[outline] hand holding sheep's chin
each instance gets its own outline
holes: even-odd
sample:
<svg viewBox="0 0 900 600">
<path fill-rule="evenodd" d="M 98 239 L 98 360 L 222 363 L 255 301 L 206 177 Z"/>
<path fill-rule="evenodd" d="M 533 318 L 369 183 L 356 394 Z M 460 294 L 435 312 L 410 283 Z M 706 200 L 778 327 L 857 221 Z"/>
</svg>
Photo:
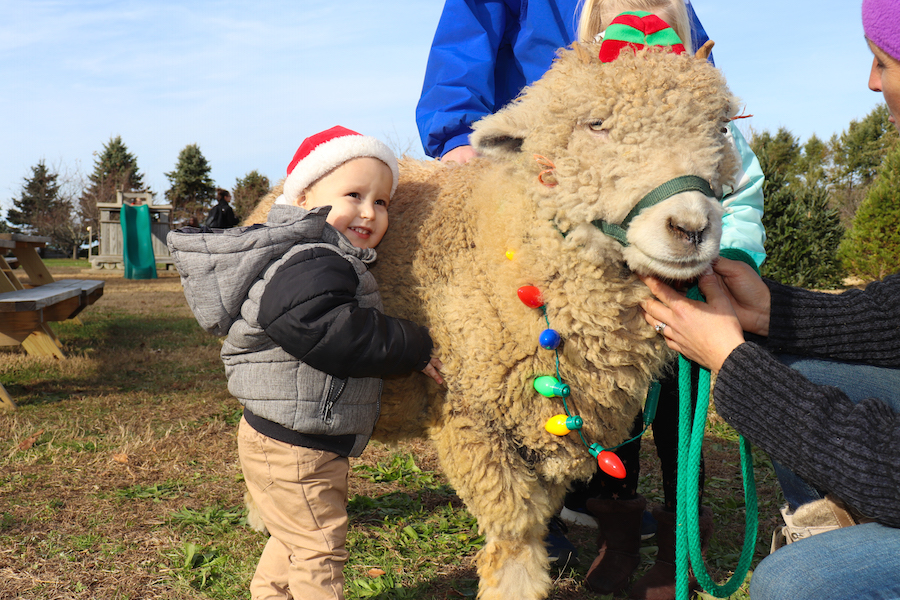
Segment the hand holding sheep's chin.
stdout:
<svg viewBox="0 0 900 600">
<path fill-rule="evenodd" d="M 421 371 L 434 380 L 437 384 L 441 385 L 445 382 L 439 372 L 439 371 L 443 366 L 441 361 L 437 357 L 432 357 L 429 362 L 429 364 Z"/>
<path fill-rule="evenodd" d="M 744 342 L 743 331 L 721 280 L 712 271 L 708 271 L 699 280 L 700 289 L 707 299 L 706 303 L 691 300 L 665 283 L 652 276 L 641 276 L 642 281 L 648 286 L 655 297 L 644 301 L 642 305 L 646 320 L 655 327 L 662 323 L 667 324 L 661 331 L 669 347 L 691 360 L 715 372 L 719 371 L 729 354 L 739 345 Z"/>
<path fill-rule="evenodd" d="M 735 313 L 740 321 L 743 330 L 764 336 L 768 336 L 771 301 L 771 294 L 768 287 L 752 267 L 745 262 L 732 260 L 720 257 L 713 265 L 713 270 L 720 278 L 725 293 L 730 301 Z"/>
</svg>

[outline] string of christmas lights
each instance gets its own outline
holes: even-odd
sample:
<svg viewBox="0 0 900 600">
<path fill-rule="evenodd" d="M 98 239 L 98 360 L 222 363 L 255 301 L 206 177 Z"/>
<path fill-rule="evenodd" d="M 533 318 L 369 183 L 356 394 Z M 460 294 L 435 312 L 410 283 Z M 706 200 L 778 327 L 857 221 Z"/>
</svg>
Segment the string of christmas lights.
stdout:
<svg viewBox="0 0 900 600">
<path fill-rule="evenodd" d="M 612 450 L 632 441 L 643 435 L 655 416 L 659 392 L 659 384 L 655 380 L 651 384 L 644 411 L 644 428 L 638 435 L 614 447 L 606 448 L 595 442 L 589 443 L 582 430 L 584 423 L 582 417 L 571 413 L 568 403 L 571 390 L 569 385 L 561 381 L 559 371 L 560 367 L 559 348 L 562 339 L 559 333 L 551 327 L 545 304 L 540 290 L 536 286 L 529 285 L 518 288 L 517 293 L 520 300 L 528 307 L 540 310 L 548 327 L 540 334 L 538 342 L 541 348 L 555 352 L 556 368 L 556 376 L 544 375 L 536 377 L 533 383 L 534 390 L 546 398 L 561 398 L 565 412 L 551 417 L 545 424 L 545 430 L 554 435 L 563 436 L 575 431 L 587 448 L 590 454 L 597 459 L 599 468 L 613 477 L 621 479 L 626 476 L 626 471 L 620 459 Z M 506 254 L 511 260 L 514 254 L 509 250 Z"/>
</svg>

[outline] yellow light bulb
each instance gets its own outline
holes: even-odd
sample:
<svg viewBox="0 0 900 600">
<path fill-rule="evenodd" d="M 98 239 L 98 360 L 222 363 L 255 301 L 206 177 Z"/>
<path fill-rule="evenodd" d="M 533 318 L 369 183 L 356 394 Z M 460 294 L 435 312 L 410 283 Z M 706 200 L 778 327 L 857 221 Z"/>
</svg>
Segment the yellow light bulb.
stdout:
<svg viewBox="0 0 900 600">
<path fill-rule="evenodd" d="M 563 436 L 569 433 L 574 429 L 580 429 L 583 424 L 581 417 L 575 416 L 570 417 L 564 414 L 559 414 L 550 418 L 545 424 L 545 429 L 551 434 L 559 436 Z"/>
</svg>

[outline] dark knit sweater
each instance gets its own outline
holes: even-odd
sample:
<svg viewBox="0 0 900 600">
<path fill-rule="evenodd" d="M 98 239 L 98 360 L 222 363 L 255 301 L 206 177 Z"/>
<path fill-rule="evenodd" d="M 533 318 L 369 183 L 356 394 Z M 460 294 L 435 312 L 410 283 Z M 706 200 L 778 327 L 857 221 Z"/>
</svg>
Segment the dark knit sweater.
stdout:
<svg viewBox="0 0 900 600">
<path fill-rule="evenodd" d="M 716 380 L 715 402 L 718 413 L 748 439 L 816 487 L 832 492 L 872 519 L 889 526 L 900 527 L 900 419 L 883 400 L 868 399 L 856 404 L 836 388 L 815 385 L 775 359 L 770 352 L 809 356 L 888 367 L 900 367 L 900 276 L 892 276 L 863 290 L 853 290 L 839 295 L 809 292 L 766 281 L 772 296 L 770 334 L 763 347 L 751 342 L 743 343 L 727 358 Z"/>
</svg>

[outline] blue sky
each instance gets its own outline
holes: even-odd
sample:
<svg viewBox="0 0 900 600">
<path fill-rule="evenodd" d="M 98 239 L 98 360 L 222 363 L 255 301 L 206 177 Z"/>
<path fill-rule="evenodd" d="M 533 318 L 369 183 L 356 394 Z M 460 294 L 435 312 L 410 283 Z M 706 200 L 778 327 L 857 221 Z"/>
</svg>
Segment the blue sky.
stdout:
<svg viewBox="0 0 900 600">
<path fill-rule="evenodd" d="M 88 0 L 3 0 L 0 4 L 0 140 L 0 209 L 6 210 L 39 159 L 61 172 L 89 174 L 93 170 L 94 156 L 111 137 L 120 135 L 159 200 L 170 184 L 164 173 L 173 170 L 179 150 L 196 142 L 212 167 L 211 175 L 218 185 L 231 189 L 236 179 L 255 169 L 276 181 L 305 136 L 338 123 L 384 140 L 397 151 L 423 157 L 413 117 L 430 45 L 444 3 L 440 0 L 297 0 L 293 2 L 252 1 Z M 872 110 L 882 99 L 866 87 L 871 57 L 863 39 L 858 0 L 693 0 L 693 5 L 715 43 L 715 60 L 753 118 L 741 122 L 742 129 L 771 130 L 786 126 L 803 141 L 814 133 L 826 140 Z"/>
</svg>

